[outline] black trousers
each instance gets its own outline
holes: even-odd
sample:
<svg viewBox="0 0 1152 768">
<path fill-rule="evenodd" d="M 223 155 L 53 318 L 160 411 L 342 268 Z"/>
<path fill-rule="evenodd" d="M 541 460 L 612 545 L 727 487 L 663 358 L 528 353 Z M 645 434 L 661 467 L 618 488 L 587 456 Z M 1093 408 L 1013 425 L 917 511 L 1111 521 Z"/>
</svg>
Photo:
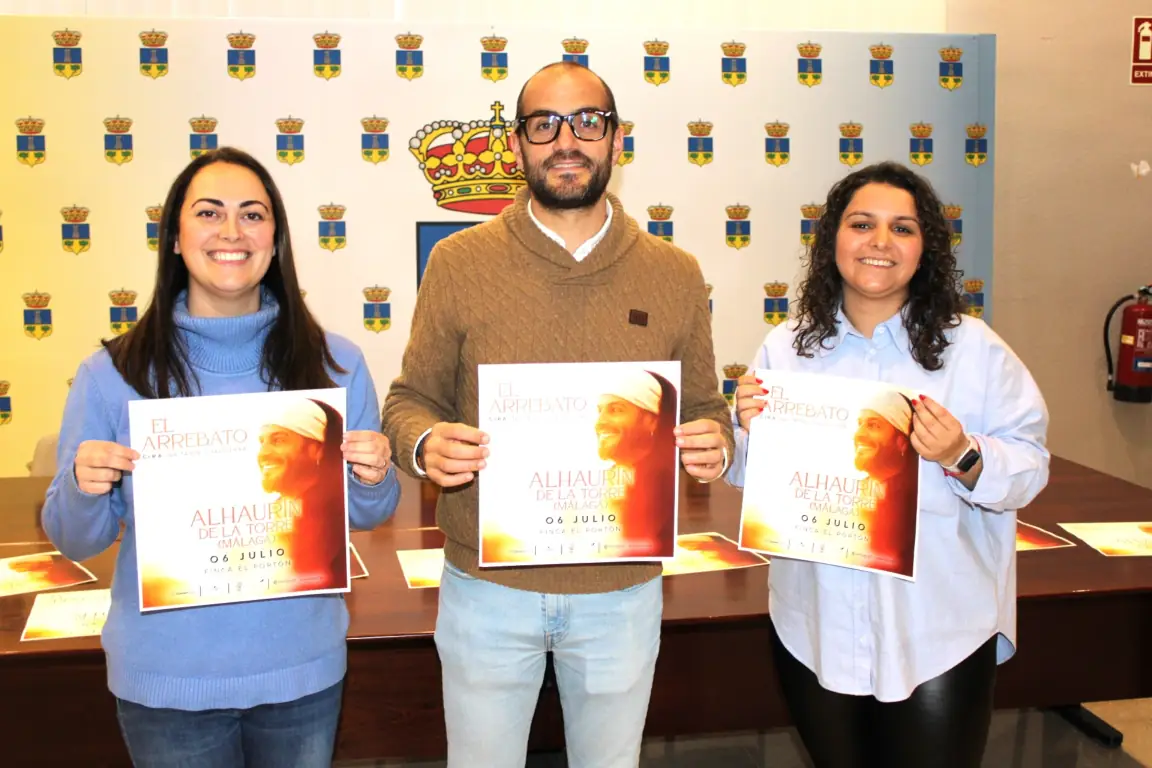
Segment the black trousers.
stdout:
<svg viewBox="0 0 1152 768">
<path fill-rule="evenodd" d="M 791 717 L 816 768 L 980 768 L 992 713 L 997 657 L 995 636 L 951 670 L 918 686 L 909 699 L 897 702 L 879 702 L 872 696 L 857 696 L 835 693 L 821 687 L 815 674 L 793 657 L 773 633 L 775 663 Z"/>
</svg>

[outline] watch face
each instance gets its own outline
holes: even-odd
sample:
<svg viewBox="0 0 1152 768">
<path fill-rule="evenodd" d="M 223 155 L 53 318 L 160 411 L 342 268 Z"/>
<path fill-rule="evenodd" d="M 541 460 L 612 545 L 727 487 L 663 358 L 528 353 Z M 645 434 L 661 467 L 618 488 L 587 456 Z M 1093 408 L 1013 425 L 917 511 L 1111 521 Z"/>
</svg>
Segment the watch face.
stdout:
<svg viewBox="0 0 1152 768">
<path fill-rule="evenodd" d="M 957 464 L 957 468 L 963 472 L 967 472 L 976 464 L 980 457 L 980 455 L 975 449 L 969 449 Z"/>
</svg>

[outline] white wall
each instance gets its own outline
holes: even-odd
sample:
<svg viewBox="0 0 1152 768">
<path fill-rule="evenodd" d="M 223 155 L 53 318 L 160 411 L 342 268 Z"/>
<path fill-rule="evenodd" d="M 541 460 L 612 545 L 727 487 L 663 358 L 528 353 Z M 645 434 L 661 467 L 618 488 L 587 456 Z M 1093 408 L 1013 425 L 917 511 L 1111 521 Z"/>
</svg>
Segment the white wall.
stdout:
<svg viewBox="0 0 1152 768">
<path fill-rule="evenodd" d="M 1141 159 L 1152 161 L 1152 88 L 1127 84 L 1132 18 L 1152 10 L 1150 0 L 1118 0 L 1097 4 L 1018 0 L 1009 9 L 995 0 L 949 0 L 948 32 L 984 32 L 997 35 L 997 104 L 996 219 L 994 239 L 995 326 L 1028 365 L 1045 396 L 1051 413 L 1049 444 L 1056 455 L 1152 488 L 1152 406 L 1117 403 L 1105 389 L 1106 372 L 1101 334 L 1105 315 L 1111 303 L 1152 280 L 1152 240 L 1146 227 L 1152 213 L 1152 176 L 1136 180 L 1129 165 Z M 1119 334 L 1119 317 L 1112 324 L 1113 354 Z"/>
<path fill-rule="evenodd" d="M 485 23 L 497 26 L 546 22 L 602 26 L 641 27 L 654 33 L 669 27 L 742 30 L 820 29 L 850 31 L 945 32 L 947 0 L 813 0 L 788 4 L 773 0 L 575 0 L 332 0 L 0 0 L 0 14 L 211 18 L 215 17 L 366 18 L 404 22 L 450 22 Z"/>
</svg>

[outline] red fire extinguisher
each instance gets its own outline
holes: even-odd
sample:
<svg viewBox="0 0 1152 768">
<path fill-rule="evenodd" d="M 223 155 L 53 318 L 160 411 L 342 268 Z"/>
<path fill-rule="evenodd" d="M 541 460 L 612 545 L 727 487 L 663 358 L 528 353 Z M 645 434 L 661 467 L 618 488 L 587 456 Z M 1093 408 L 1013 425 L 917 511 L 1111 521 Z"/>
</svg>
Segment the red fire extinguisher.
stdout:
<svg viewBox="0 0 1152 768">
<path fill-rule="evenodd" d="M 1118 300 L 1107 313 L 1104 330 L 1104 341 L 1108 375 L 1107 388 L 1118 401 L 1138 403 L 1152 403 L 1152 300 L 1152 285 L 1139 287 L 1136 293 L 1128 295 Z M 1114 375 L 1111 345 L 1110 323 L 1115 312 L 1125 303 L 1134 299 L 1135 303 L 1125 308 L 1122 314 L 1119 348 Z"/>
</svg>

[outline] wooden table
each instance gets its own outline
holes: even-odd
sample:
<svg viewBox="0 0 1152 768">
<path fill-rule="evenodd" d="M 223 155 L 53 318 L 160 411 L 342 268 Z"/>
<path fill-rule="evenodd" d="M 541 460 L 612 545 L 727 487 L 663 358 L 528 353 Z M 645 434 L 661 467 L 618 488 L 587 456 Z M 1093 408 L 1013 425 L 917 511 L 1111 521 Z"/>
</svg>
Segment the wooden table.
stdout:
<svg viewBox="0 0 1152 768">
<path fill-rule="evenodd" d="M 1074 548 L 1019 553 L 1018 562 L 1019 606 L 1019 653 L 1001 669 L 996 696 L 997 707 L 1050 706 L 1152 696 L 1152 558 L 1106 558 L 1082 543 Z M 442 756 L 445 752 L 439 666 L 432 639 L 439 590 L 406 588 L 395 550 L 441 547 L 442 535 L 434 527 L 433 496 L 406 478 L 403 503 L 392 521 L 375 532 L 353 534 L 371 576 L 355 582 L 350 596 L 349 673 L 337 749 L 339 759 Z M 771 728 L 789 724 L 772 669 L 765 567 L 666 578 L 664 628 L 646 731 L 650 737 Z M 96 638 L 22 643 L 18 640 L 34 596 L 0 597 L 0 755 L 11 765 L 128 765 L 105 680 L 103 655 Z M 1152 520 L 1152 491 L 1055 458 L 1048 489 L 1019 517 L 1058 534 L 1057 522 Z M 33 479 L 0 479 L 0 542 L 45 540 L 36 520 L 46 482 Z M 680 532 L 718 531 L 734 537 L 739 510 L 739 492 L 717 483 L 703 495 L 682 495 Z M 562 723 L 555 688 L 545 684 L 531 735 L 531 748 L 554 748 L 562 744 Z M 85 563 L 100 579 L 94 587 L 108 587 L 115 554 L 114 548 Z M 31 551 L 29 547 L 0 546 L 0 557 Z"/>
</svg>

